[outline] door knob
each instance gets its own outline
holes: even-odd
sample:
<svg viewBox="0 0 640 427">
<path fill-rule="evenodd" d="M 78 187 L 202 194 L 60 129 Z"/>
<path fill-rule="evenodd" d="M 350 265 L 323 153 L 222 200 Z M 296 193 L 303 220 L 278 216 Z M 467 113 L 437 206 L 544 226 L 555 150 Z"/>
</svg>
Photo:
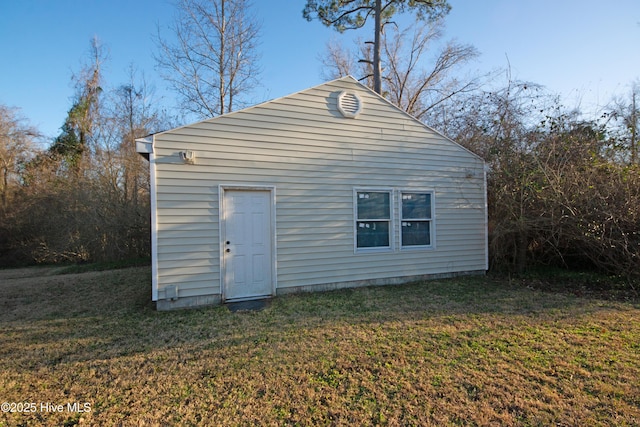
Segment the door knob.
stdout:
<svg viewBox="0 0 640 427">
<path fill-rule="evenodd" d="M 231 251 L 228 247 L 226 250 L 227 253 L 231 252 Z"/>
<path fill-rule="evenodd" d="M 226 244 L 229 245 L 230 243 L 230 241 L 226 241 Z"/>
</svg>

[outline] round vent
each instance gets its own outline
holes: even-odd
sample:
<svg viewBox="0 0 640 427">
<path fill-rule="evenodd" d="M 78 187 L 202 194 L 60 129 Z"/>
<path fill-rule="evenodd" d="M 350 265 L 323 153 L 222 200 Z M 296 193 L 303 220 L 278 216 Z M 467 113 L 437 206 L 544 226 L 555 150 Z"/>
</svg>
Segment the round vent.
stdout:
<svg viewBox="0 0 640 427">
<path fill-rule="evenodd" d="M 338 109 L 343 116 L 349 118 L 354 118 L 361 112 L 362 108 L 362 101 L 356 93 L 352 92 L 342 91 L 338 96 Z"/>
</svg>

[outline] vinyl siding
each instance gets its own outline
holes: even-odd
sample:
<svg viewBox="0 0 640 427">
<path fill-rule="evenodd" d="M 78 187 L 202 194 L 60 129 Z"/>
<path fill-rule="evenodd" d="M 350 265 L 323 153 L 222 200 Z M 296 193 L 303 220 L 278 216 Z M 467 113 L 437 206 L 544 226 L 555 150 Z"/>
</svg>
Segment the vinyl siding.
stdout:
<svg viewBox="0 0 640 427">
<path fill-rule="evenodd" d="M 460 272 L 486 269 L 486 220 L 483 170 L 484 161 L 413 119 L 349 78 L 345 78 L 251 108 L 155 135 L 154 148 L 156 163 L 158 292 L 161 299 L 167 285 L 179 285 L 179 296 L 220 294 L 219 185 L 267 185 L 276 187 L 276 208 L 277 287 L 281 288 L 416 275 Z M 393 208 L 395 251 L 375 253 L 354 253 L 354 191 L 356 187 L 396 189 Z M 398 195 L 402 189 L 427 189 L 435 192 L 435 248 L 400 250 Z M 355 90 L 363 101 L 363 112 L 355 119 L 343 118 L 336 108 L 337 94 L 342 90 Z M 187 149 L 196 152 L 196 165 L 186 165 L 179 160 L 178 153 Z"/>
</svg>

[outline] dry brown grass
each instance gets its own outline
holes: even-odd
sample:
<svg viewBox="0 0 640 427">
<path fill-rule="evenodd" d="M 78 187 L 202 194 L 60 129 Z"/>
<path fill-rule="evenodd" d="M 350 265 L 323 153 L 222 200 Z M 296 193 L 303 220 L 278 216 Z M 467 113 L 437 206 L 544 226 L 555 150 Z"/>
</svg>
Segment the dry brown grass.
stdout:
<svg viewBox="0 0 640 427">
<path fill-rule="evenodd" d="M 231 313 L 224 307 L 165 313 L 152 310 L 148 267 L 59 276 L 51 269 L 0 270 L 0 402 L 33 402 L 38 404 L 36 413 L 0 413 L 0 426 L 29 425 L 393 425 L 528 425 L 533 426 L 640 425 L 640 305 L 541 292 L 489 278 L 453 279 L 394 287 L 369 288 L 277 298 L 262 312 Z M 42 403 L 90 403 L 90 413 L 41 411 Z"/>
</svg>

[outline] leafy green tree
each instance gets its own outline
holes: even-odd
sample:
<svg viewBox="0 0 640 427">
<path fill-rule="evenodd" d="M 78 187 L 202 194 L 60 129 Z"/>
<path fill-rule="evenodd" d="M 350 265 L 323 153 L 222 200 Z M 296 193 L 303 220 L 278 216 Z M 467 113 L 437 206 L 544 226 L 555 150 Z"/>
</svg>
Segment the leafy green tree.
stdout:
<svg viewBox="0 0 640 427">
<path fill-rule="evenodd" d="M 362 28 L 372 15 L 374 22 L 373 58 L 371 64 L 373 69 L 374 91 L 381 95 L 382 91 L 381 62 L 381 37 L 385 26 L 396 13 L 411 10 L 415 11 L 419 19 L 434 20 L 442 18 L 449 12 L 451 7 L 446 0 L 307 0 L 303 13 L 304 18 L 310 21 L 316 18 L 326 26 L 334 28 L 341 33 L 348 29 Z"/>
<path fill-rule="evenodd" d="M 71 167 L 75 167 L 79 162 L 84 150 L 83 144 L 78 136 L 76 129 L 71 118 L 73 111 L 76 107 L 75 106 L 68 112 L 68 117 L 61 128 L 61 134 L 54 139 L 53 143 L 49 148 L 50 154 L 66 163 Z"/>
<path fill-rule="evenodd" d="M 100 96 L 103 91 L 101 84 L 101 67 L 106 55 L 103 47 L 97 38 L 92 38 L 90 47 L 91 63 L 82 68 L 79 74 L 73 76 L 76 92 L 75 100 L 61 129 L 61 133 L 49 148 L 49 152 L 64 163 L 63 169 L 78 171 L 84 154 L 87 149 L 100 116 L 99 110 Z"/>
</svg>

